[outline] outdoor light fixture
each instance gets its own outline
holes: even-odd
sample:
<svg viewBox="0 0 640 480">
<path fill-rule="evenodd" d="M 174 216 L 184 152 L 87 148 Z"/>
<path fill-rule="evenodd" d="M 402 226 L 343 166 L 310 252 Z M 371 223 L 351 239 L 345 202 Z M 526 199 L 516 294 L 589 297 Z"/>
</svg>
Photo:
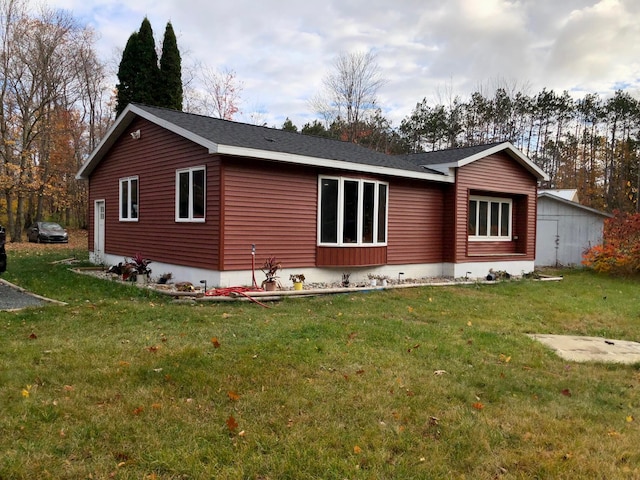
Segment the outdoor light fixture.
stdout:
<svg viewBox="0 0 640 480">
<path fill-rule="evenodd" d="M 140 129 L 137 130 L 130 133 L 132 139 L 136 140 L 140 139 L 141 135 L 141 133 Z"/>
</svg>

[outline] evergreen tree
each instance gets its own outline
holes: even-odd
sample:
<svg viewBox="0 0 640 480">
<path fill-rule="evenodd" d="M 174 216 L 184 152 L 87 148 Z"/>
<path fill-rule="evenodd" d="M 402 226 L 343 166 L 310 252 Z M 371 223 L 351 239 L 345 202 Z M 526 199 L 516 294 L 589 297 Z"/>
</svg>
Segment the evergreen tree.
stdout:
<svg viewBox="0 0 640 480">
<path fill-rule="evenodd" d="M 298 129 L 296 125 L 294 125 L 292 121 L 287 117 L 282 126 L 282 130 L 297 133 Z"/>
<path fill-rule="evenodd" d="M 118 72 L 117 99 L 116 111 L 118 115 L 124 110 L 128 103 L 135 102 L 151 105 L 164 106 L 160 92 L 160 72 L 152 28 L 149 20 L 145 17 L 138 32 L 134 32 L 129 38 L 122 57 Z"/>
<path fill-rule="evenodd" d="M 135 31 L 129 38 L 125 47 L 119 67 L 118 74 L 117 94 L 116 115 L 119 115 L 130 102 L 134 101 L 134 96 L 136 88 L 138 49 L 138 35 Z"/>
<path fill-rule="evenodd" d="M 139 51 L 138 52 L 138 74 L 134 101 L 149 105 L 161 106 L 159 95 L 160 75 L 158 65 L 158 58 L 155 47 L 155 42 L 151 25 L 148 19 L 145 17 L 142 23 L 138 36 Z"/>
<path fill-rule="evenodd" d="M 162 52 L 160 60 L 160 73 L 161 81 L 159 91 L 162 106 L 182 111 L 183 93 L 181 73 L 181 57 L 177 45 L 176 37 L 171 22 L 168 22 L 166 28 L 163 41 Z"/>
</svg>

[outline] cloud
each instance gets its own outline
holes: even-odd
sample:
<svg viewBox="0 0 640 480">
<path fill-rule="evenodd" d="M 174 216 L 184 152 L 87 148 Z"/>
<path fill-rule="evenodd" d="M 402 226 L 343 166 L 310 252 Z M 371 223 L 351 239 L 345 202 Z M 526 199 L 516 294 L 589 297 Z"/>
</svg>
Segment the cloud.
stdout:
<svg viewBox="0 0 640 480">
<path fill-rule="evenodd" d="M 521 85 L 528 84 L 533 94 L 543 88 L 579 92 L 597 91 L 605 95 L 621 84 L 636 92 L 640 86 L 640 66 L 636 46 L 640 44 L 640 3 L 635 0 L 409 0 L 356 2 L 331 0 L 315 4 L 289 0 L 235 0 L 231 2 L 212 2 L 208 0 L 141 0 L 126 3 L 120 0 L 48 0 L 53 5 L 69 9 L 84 22 L 91 24 L 101 37 L 98 47 L 105 59 L 123 48 L 129 35 L 138 28 L 145 15 L 149 17 L 157 38 L 161 39 L 167 20 L 173 23 L 185 65 L 206 65 L 215 69 L 230 68 L 244 84 L 243 111 L 261 110 L 268 124 L 280 126 L 287 116 L 299 126 L 315 117 L 308 104 L 339 53 L 374 50 L 387 85 L 379 91 L 384 113 L 397 125 L 423 97 L 435 99 L 445 91 L 466 97 L 481 86 L 489 88 L 500 79 Z"/>
</svg>

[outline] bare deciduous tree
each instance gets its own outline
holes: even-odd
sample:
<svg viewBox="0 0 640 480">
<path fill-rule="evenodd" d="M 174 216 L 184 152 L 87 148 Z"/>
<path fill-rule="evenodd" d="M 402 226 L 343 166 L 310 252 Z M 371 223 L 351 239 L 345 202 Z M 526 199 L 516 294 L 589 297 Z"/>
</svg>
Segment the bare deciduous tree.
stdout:
<svg viewBox="0 0 640 480">
<path fill-rule="evenodd" d="M 190 111 L 227 120 L 233 120 L 235 115 L 240 111 L 240 95 L 243 89 L 243 84 L 237 78 L 235 71 L 228 69 L 218 71 L 208 67 L 199 68 L 197 79 L 202 88 L 190 91 L 191 97 L 189 104 Z"/>
<path fill-rule="evenodd" d="M 370 115 L 374 115 L 379 106 L 377 98 L 378 90 L 387 82 L 382 78 L 375 54 L 371 52 L 342 53 L 336 58 L 331 72 L 323 79 L 323 90 L 311 100 L 311 106 L 328 124 L 340 120 L 346 124 L 346 140 L 355 141 L 359 137 L 361 126 Z"/>
</svg>

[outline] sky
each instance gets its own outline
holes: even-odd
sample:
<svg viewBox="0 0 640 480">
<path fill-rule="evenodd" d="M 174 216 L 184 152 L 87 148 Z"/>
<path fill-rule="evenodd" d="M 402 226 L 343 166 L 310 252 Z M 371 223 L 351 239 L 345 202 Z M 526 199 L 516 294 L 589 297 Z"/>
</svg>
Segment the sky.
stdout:
<svg viewBox="0 0 640 480">
<path fill-rule="evenodd" d="M 288 116 L 298 127 L 319 117 L 310 106 L 309 100 L 322 89 L 322 79 L 330 72 L 336 56 L 342 53 L 374 52 L 385 84 L 378 92 L 378 99 L 384 115 L 396 128 L 422 98 L 445 104 L 455 95 L 465 100 L 476 90 L 489 94 L 496 85 L 506 85 L 533 95 L 545 88 L 561 92 L 566 90 L 577 99 L 588 93 L 598 93 L 605 98 L 618 89 L 624 89 L 638 99 L 640 95 L 640 0 L 326 0 L 319 2 L 304 2 L 297 0 L 44 0 L 49 7 L 67 9 L 82 23 L 93 28 L 98 36 L 96 47 L 99 57 L 116 69 L 127 40 L 146 16 L 151 23 L 157 42 L 161 42 L 167 22 L 172 22 L 185 69 L 199 64 L 214 70 L 232 70 L 242 84 L 240 111 L 235 120 L 280 127 Z"/>
</svg>

